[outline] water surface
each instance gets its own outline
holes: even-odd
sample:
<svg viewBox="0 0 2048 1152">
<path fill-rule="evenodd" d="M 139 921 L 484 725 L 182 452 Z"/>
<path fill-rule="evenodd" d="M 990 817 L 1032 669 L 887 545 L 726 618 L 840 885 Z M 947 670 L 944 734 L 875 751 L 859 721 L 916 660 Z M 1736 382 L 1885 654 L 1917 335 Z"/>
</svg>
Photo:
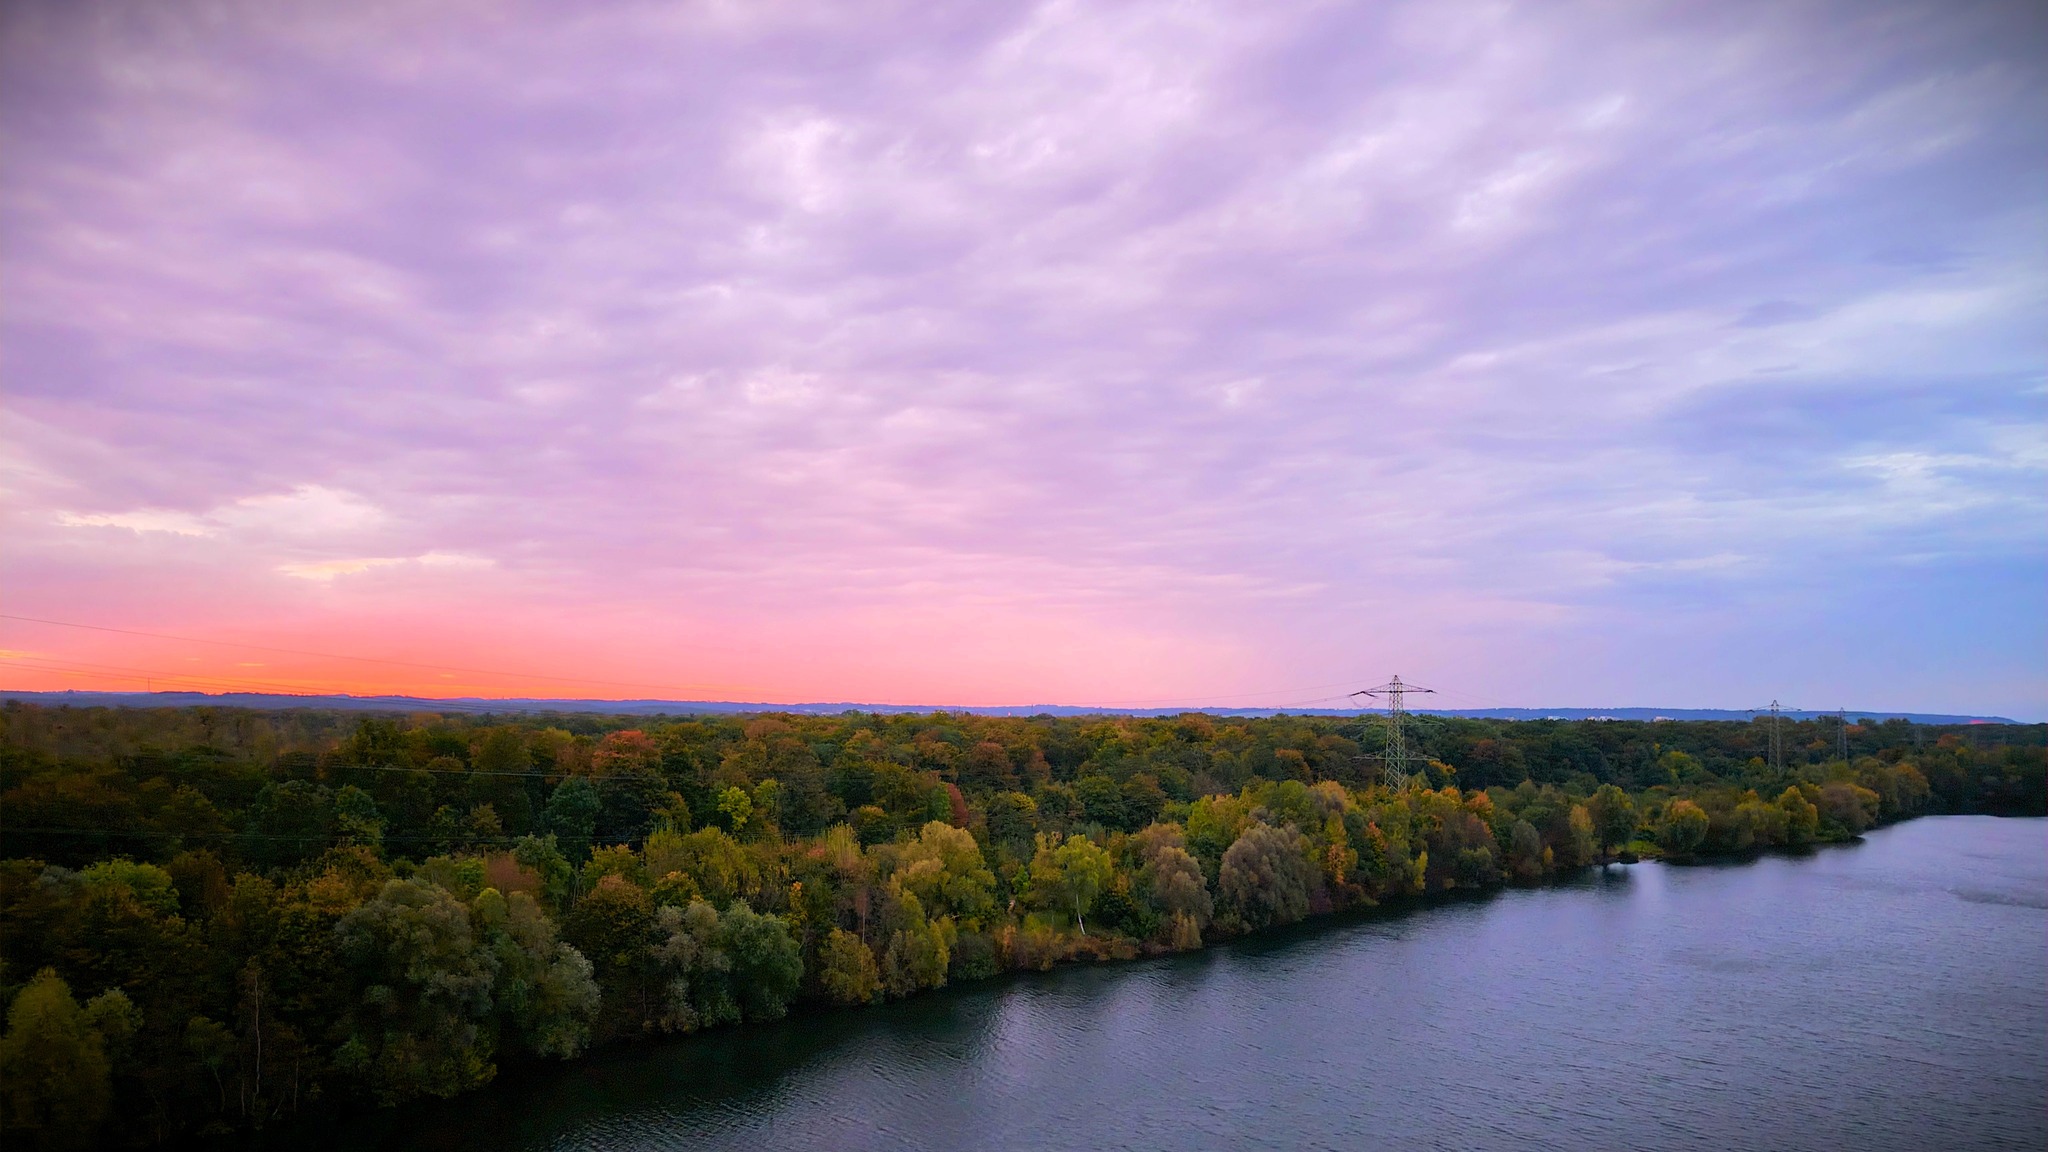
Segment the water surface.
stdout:
<svg viewBox="0 0 2048 1152">
<path fill-rule="evenodd" d="M 1691 868 L 1637 864 L 1548 889 L 1509 892 L 1409 913 L 1330 921 L 1196 955 L 995 980 L 875 1010 L 815 1013 L 777 1024 L 615 1049 L 575 1064 L 516 1074 L 465 1100 L 381 1116 L 336 1135 L 342 1145 L 461 1152 L 693 1149 L 1358 1149 L 1811 1149 L 2040 1148 L 2048 1143 L 2048 821 L 1949 816 L 1916 820 L 1810 856 Z"/>
</svg>

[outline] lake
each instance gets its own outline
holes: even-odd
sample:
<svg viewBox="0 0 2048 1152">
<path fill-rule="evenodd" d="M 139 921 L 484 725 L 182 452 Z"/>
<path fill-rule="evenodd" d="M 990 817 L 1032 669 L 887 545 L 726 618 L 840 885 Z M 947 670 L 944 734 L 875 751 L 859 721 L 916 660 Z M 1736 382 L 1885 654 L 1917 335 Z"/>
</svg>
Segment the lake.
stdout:
<svg viewBox="0 0 2048 1152">
<path fill-rule="evenodd" d="M 522 1070 L 470 1098 L 376 1116 L 331 1135 L 337 1146 L 471 1152 L 691 1149 L 1416 1149 L 2038 1149 L 2048 1142 L 2048 820 L 1949 817 L 1915 820 L 1809 856 L 1692 868 L 1639 863 L 1558 885 L 1389 914 L 1336 918 L 1185 957 L 1077 968 L 960 987 L 876 1010 L 811 1013 L 774 1025 L 616 1048 L 576 1064 Z"/>
</svg>

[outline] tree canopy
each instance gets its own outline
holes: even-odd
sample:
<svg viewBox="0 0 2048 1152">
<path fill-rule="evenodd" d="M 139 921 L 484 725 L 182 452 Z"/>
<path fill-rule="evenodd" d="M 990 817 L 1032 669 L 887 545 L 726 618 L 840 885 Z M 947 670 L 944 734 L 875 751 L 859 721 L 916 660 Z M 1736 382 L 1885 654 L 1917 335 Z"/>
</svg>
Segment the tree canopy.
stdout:
<svg viewBox="0 0 2048 1152">
<path fill-rule="evenodd" d="M 1410 742 L 1428 759 L 1410 788 L 1388 790 L 1371 755 L 1384 735 L 1377 717 L 981 717 L 956 714 L 672 717 L 400 715 L 222 709 L 105 710 L 8 705 L 0 712 L 0 1123 L 10 1147 L 70 1148 L 147 1143 L 473 1089 L 510 1062 L 571 1058 L 615 1039 L 770 1021 L 806 1004 L 861 1006 L 999 972 L 1189 948 L 1328 911 L 1548 878 L 1628 853 L 1686 859 L 1803 849 L 1925 812 L 2041 813 L 2048 804 L 2048 726 L 1786 723 L 1784 768 L 1771 767 L 1761 724 L 1415 720 Z"/>
</svg>

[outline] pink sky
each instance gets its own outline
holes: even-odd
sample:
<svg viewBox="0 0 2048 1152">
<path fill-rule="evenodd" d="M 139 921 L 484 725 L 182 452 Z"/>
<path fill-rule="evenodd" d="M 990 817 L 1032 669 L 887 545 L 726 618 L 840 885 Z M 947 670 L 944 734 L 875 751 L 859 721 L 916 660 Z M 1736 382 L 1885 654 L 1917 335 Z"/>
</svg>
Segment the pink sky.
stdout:
<svg viewBox="0 0 2048 1152">
<path fill-rule="evenodd" d="M 0 456 L 5 488 L 0 688 L 155 687 L 946 704 L 1307 705 L 1398 673 L 1444 689 L 1443 705 L 1760 705 L 2048 713 L 2048 235 L 2047 18 L 2021 3 L 1473 4 L 816 5 L 10 4 L 0 16 Z M 31 622 L 25 617 L 193 638 L 210 645 Z M 430 666 L 263 652 L 231 642 Z"/>
</svg>

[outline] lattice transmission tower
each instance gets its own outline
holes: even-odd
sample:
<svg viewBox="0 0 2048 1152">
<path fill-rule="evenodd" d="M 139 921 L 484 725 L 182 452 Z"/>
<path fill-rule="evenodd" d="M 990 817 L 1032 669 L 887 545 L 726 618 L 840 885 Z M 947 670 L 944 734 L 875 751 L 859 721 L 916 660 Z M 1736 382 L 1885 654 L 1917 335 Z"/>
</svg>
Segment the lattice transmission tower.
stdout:
<svg viewBox="0 0 2048 1152">
<path fill-rule="evenodd" d="M 1349 694 L 1385 700 L 1387 713 L 1387 732 L 1382 779 L 1390 789 L 1400 790 L 1406 787 L 1410 778 L 1411 757 L 1406 748 L 1403 731 L 1403 719 L 1406 714 L 1404 696 L 1413 693 L 1433 694 L 1435 690 L 1404 683 L 1397 674 L 1388 683 Z"/>
<path fill-rule="evenodd" d="M 1764 709 L 1756 709 L 1755 712 L 1768 712 L 1770 717 L 1770 727 L 1768 741 L 1770 765 L 1774 772 L 1783 773 L 1783 742 L 1781 728 L 1782 711 L 1787 707 L 1775 699 Z"/>
</svg>

